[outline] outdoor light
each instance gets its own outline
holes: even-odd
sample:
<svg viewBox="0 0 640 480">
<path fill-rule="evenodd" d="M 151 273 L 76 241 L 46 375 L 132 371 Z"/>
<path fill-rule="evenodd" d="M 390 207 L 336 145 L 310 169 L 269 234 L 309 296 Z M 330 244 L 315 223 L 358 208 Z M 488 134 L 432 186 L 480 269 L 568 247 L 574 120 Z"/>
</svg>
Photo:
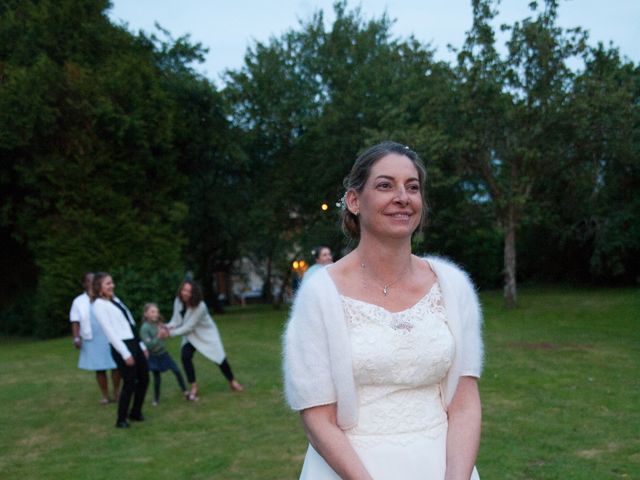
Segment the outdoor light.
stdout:
<svg viewBox="0 0 640 480">
<path fill-rule="evenodd" d="M 297 270 L 299 267 L 299 263 L 298 261 L 294 261 L 292 264 L 294 270 Z"/>
<path fill-rule="evenodd" d="M 321 208 L 323 211 L 327 211 L 328 209 L 329 208 L 327 203 L 322 203 Z"/>
</svg>

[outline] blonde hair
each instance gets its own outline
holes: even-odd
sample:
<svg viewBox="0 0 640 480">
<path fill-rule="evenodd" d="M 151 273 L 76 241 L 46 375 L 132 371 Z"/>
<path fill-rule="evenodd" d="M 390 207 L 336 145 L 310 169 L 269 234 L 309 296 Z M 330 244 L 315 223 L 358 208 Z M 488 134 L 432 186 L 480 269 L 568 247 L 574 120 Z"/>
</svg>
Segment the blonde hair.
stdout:
<svg viewBox="0 0 640 480">
<path fill-rule="evenodd" d="M 150 308 L 154 307 L 158 309 L 159 312 L 159 308 L 157 304 L 152 302 L 148 302 L 150 303 L 146 303 L 143 307 L 143 321 L 150 321 L 147 316 L 147 313 Z M 158 321 L 164 321 L 164 319 L 160 312 L 159 313 Z"/>
</svg>

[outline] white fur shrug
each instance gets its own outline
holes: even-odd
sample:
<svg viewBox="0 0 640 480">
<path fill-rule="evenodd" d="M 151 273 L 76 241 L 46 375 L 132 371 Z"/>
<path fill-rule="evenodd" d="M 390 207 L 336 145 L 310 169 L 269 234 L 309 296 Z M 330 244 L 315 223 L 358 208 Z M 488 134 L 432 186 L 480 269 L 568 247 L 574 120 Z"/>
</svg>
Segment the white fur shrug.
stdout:
<svg viewBox="0 0 640 480">
<path fill-rule="evenodd" d="M 349 334 L 339 294 L 326 269 L 323 269 L 302 285 L 296 297 L 284 335 L 284 382 L 286 399 L 293 410 L 301 410 L 315 406 L 337 403 L 337 423 L 344 431 L 357 425 L 358 413 L 357 392 L 353 374 Z M 443 402 L 448 406 L 454 395 L 460 376 L 479 377 L 482 369 L 483 349 L 481 334 L 482 315 L 475 290 L 466 273 L 449 261 L 435 257 L 425 257 L 436 275 L 443 295 L 448 325 L 456 344 L 454 360 L 442 384 Z"/>
</svg>

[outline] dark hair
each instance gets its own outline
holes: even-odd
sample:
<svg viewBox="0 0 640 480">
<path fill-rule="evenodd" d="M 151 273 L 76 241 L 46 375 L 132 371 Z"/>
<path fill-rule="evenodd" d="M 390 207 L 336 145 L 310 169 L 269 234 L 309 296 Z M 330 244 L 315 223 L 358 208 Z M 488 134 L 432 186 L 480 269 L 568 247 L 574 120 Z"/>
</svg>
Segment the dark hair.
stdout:
<svg viewBox="0 0 640 480">
<path fill-rule="evenodd" d="M 98 298 L 100 293 L 101 287 L 103 281 L 106 277 L 110 277 L 110 274 L 106 272 L 95 272 L 93 278 L 91 292 L 90 296 L 92 303 L 97 298 Z"/>
<path fill-rule="evenodd" d="M 314 259 L 317 260 L 318 260 L 323 249 L 328 249 L 330 252 L 331 248 L 325 245 L 320 245 L 315 247 L 314 248 L 312 251 L 313 256 L 314 254 Z"/>
<path fill-rule="evenodd" d="M 82 277 L 82 284 L 84 284 L 84 283 L 89 277 L 93 277 L 95 273 L 88 271 L 84 273 Z"/>
<path fill-rule="evenodd" d="M 192 289 L 191 297 L 186 304 L 187 307 L 193 308 L 200 304 L 203 300 L 203 295 L 201 287 L 195 282 L 191 280 L 184 280 L 180 285 L 175 296 L 182 301 L 180 296 L 180 292 L 185 284 L 190 284 Z"/>
<path fill-rule="evenodd" d="M 369 148 L 362 152 L 357 158 L 348 176 L 344 179 L 343 184 L 345 191 L 353 190 L 359 193 L 361 193 L 371 172 L 372 167 L 377 161 L 390 154 L 396 154 L 404 156 L 412 162 L 417 170 L 422 198 L 422 215 L 420 223 L 416 231 L 420 231 L 424 226 L 426 219 L 427 208 L 425 192 L 426 174 L 426 169 L 423 162 L 417 154 L 407 146 L 393 141 L 385 141 Z M 360 235 L 360 228 L 358 216 L 348 210 L 345 206 L 342 211 L 341 218 L 342 229 L 345 234 L 353 239 L 359 239 Z"/>
</svg>

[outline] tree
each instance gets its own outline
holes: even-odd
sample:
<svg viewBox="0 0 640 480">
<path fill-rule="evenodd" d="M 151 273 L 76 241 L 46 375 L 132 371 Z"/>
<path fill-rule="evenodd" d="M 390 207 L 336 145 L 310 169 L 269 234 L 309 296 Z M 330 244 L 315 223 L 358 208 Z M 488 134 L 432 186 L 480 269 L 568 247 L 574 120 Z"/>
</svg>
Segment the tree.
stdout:
<svg viewBox="0 0 640 480">
<path fill-rule="evenodd" d="M 476 283 L 484 287 L 494 287 L 498 279 L 496 273 L 500 268 L 500 261 L 495 254 L 499 239 L 494 224 L 491 204 L 477 172 L 462 167 L 460 160 L 466 154 L 468 147 L 466 140 L 461 134 L 464 130 L 464 123 L 460 117 L 464 96 L 460 94 L 461 86 L 454 70 L 447 63 L 434 61 L 432 52 L 429 48 L 414 41 L 409 41 L 403 45 L 402 59 L 405 66 L 399 79 L 394 82 L 394 101 L 387 104 L 378 129 L 371 135 L 371 139 L 390 138 L 410 146 L 424 159 L 427 169 L 427 184 L 426 193 L 428 205 L 427 224 L 424 235 L 414 235 L 414 250 L 433 252 L 453 258 L 471 273 Z"/>
<path fill-rule="evenodd" d="M 187 209 L 177 194 L 183 184 L 172 145 L 175 106 L 160 80 L 164 73 L 156 61 L 153 43 L 143 36 L 134 36 L 110 23 L 105 14 L 108 1 L 41 1 L 17 2 L 4 11 L 0 21 L 0 59 L 2 67 L 0 90 L 0 153 L 4 183 L 11 186 L 3 194 L 2 225 L 27 250 L 38 271 L 31 332 L 50 336 L 66 330 L 65 313 L 78 285 L 78 279 L 85 270 L 107 270 L 147 281 L 135 290 L 144 291 L 155 284 L 152 278 L 170 278 L 179 268 L 183 242 L 179 227 Z M 147 300 L 159 300 L 157 291 L 146 290 L 151 296 Z M 134 288 L 125 286 L 120 293 Z"/>
<path fill-rule="evenodd" d="M 328 243 L 338 251 L 343 238 L 336 227 L 337 213 L 334 206 L 342 194 L 342 179 L 348 172 L 359 150 L 371 143 L 383 139 L 380 127 L 389 105 L 393 105 L 402 89 L 417 75 L 423 77 L 425 65 L 431 65 L 431 53 L 422 51 L 416 41 L 400 42 L 390 36 L 391 21 L 385 16 L 366 21 L 358 9 L 347 11 L 346 2 L 336 2 L 335 7 L 336 19 L 329 28 L 325 28 L 322 12 L 317 13 L 297 31 L 288 32 L 280 38 L 271 39 L 268 45 L 258 43 L 246 53 L 244 68 L 237 72 L 229 72 L 225 93 L 235 125 L 244 131 L 245 147 L 251 162 L 251 192 L 257 200 L 248 211 L 254 227 L 249 250 L 259 251 L 268 258 L 279 256 L 280 265 L 286 266 L 283 251 L 307 251 L 317 242 Z M 319 208 L 323 202 L 330 206 L 327 213 Z"/>
<path fill-rule="evenodd" d="M 491 23 L 496 14 L 490 0 L 473 0 L 473 25 L 459 54 L 458 72 L 464 101 L 460 117 L 464 122 L 460 132 L 468 146 L 463 160 L 468 169 L 479 172 L 485 192 L 490 196 L 496 219 L 502 229 L 504 238 L 504 287 L 505 301 L 508 306 L 515 306 L 517 297 L 516 252 L 516 232 L 528 205 L 532 202 L 532 190 L 536 184 L 562 170 L 565 157 L 564 152 L 572 130 L 568 107 L 574 74 L 567 65 L 567 60 L 584 52 L 586 36 L 579 28 L 564 31 L 556 25 L 557 1 L 547 0 L 544 9 L 534 18 L 527 18 L 503 29 L 511 31 L 507 55 L 503 59 L 497 51 L 494 32 Z M 532 11 L 537 11 L 537 2 L 531 2 Z"/>
<path fill-rule="evenodd" d="M 292 233 L 302 227 L 299 208 L 292 199 L 299 183 L 293 167 L 298 159 L 295 155 L 295 146 L 306 127 L 309 115 L 313 113 L 316 94 L 315 81 L 299 66 L 298 57 L 303 46 L 300 35 L 290 31 L 280 39 L 272 39 L 268 45 L 258 43 L 245 54 L 245 64 L 241 70 L 227 72 L 227 86 L 224 93 L 234 127 L 242 132 L 240 138 L 249 166 L 245 180 L 245 192 L 248 196 L 242 204 L 243 211 L 242 216 L 251 228 L 243 237 L 242 247 L 245 254 L 254 254 L 267 261 L 268 267 L 264 292 L 266 299 L 270 297 L 271 267 L 274 261 L 284 266 L 287 262 L 286 253 L 291 249 Z"/>
<path fill-rule="evenodd" d="M 584 70 L 575 80 L 572 115 L 576 123 L 576 133 L 571 152 L 571 160 L 574 166 L 571 179 L 563 184 L 564 199 L 572 208 L 563 210 L 568 228 L 564 230 L 564 239 L 576 244 L 588 247 L 589 256 L 586 261 L 593 279 L 624 278 L 633 282 L 640 272 L 638 257 L 640 250 L 640 200 L 637 194 L 640 184 L 640 68 L 621 59 L 617 50 L 600 45 L 590 50 Z M 579 200 L 571 202 L 569 196 Z"/>
<path fill-rule="evenodd" d="M 163 84 L 174 105 L 172 146 L 176 156 L 178 169 L 185 177 L 183 198 L 188 212 L 181 227 L 186 238 L 186 245 L 184 259 L 187 266 L 202 283 L 206 302 L 218 312 L 223 310 L 218 294 L 229 294 L 230 289 L 216 283 L 217 272 L 228 273 L 233 261 L 240 255 L 241 239 L 246 238 L 249 230 L 244 211 L 250 197 L 245 183 L 248 176 L 248 161 L 242 148 L 238 132 L 233 130 L 228 122 L 222 97 L 209 80 L 195 73 L 190 65 L 203 59 L 204 49 L 198 44 L 192 45 L 187 36 L 174 40 L 167 31 L 158 28 L 165 38 L 150 37 L 156 46 L 157 63 L 163 72 Z"/>
</svg>

